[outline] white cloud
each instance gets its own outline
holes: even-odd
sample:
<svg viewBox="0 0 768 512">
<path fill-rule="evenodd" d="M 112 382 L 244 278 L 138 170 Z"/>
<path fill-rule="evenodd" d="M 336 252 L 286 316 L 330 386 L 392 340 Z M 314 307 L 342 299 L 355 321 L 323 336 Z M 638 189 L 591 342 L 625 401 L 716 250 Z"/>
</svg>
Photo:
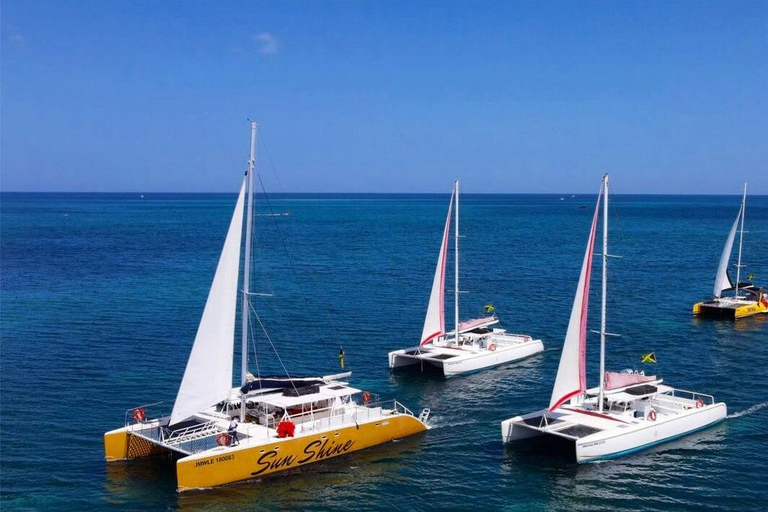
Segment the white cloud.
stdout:
<svg viewBox="0 0 768 512">
<path fill-rule="evenodd" d="M 261 32 L 263 33 L 256 34 L 253 38 L 257 44 L 259 48 L 259 52 L 263 55 L 273 55 L 277 53 L 279 47 L 277 39 L 269 32 Z"/>
<path fill-rule="evenodd" d="M 27 47 L 26 46 L 26 40 L 24 36 L 18 33 L 15 33 L 8 38 L 10 43 L 15 46 L 21 48 Z"/>
</svg>

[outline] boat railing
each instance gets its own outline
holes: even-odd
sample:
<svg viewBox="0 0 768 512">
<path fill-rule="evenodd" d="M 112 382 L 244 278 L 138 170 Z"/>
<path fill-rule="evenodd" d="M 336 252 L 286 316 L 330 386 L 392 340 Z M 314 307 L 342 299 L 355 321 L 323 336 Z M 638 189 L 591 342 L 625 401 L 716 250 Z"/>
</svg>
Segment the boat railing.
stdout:
<svg viewBox="0 0 768 512">
<path fill-rule="evenodd" d="M 199 439 L 216 435 L 222 432 L 222 431 L 217 424 L 217 422 L 212 420 L 204 423 L 191 426 L 171 432 L 168 436 L 164 436 L 163 441 L 167 444 L 172 445 L 176 445 Z"/>
<path fill-rule="evenodd" d="M 663 402 L 674 402 L 665 397 L 683 399 L 689 401 L 693 404 L 700 402 L 706 405 L 711 405 L 715 403 L 715 400 L 713 395 L 706 394 L 688 390 L 676 389 L 672 389 L 667 391 L 666 391 L 657 396 L 656 400 Z"/>
<path fill-rule="evenodd" d="M 412 416 L 414 416 L 413 412 L 404 405 L 396 400 L 393 400 L 393 411 L 394 409 L 397 413 L 406 414 Z"/>
<path fill-rule="evenodd" d="M 124 424 L 127 426 L 134 424 L 148 423 L 162 418 L 168 414 L 167 407 L 165 401 L 162 401 L 130 408 L 125 411 Z"/>
</svg>

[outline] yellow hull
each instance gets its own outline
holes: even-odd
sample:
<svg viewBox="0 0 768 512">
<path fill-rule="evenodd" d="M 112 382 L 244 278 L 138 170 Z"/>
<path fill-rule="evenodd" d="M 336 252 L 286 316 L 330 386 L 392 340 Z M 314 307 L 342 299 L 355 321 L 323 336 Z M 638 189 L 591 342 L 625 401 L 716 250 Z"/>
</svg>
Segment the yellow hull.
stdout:
<svg viewBox="0 0 768 512">
<path fill-rule="evenodd" d="M 180 491 L 212 487 L 243 480 L 257 478 L 281 471 L 291 469 L 343 455 L 422 432 L 428 429 L 421 421 L 410 415 L 397 415 L 370 422 L 297 438 L 273 439 L 268 443 L 243 449 L 233 448 L 220 448 L 211 455 L 196 454 L 177 460 L 177 484 Z"/>
<path fill-rule="evenodd" d="M 699 316 L 728 319 L 739 319 L 748 317 L 759 314 L 768 314 L 768 306 L 763 302 L 757 302 L 736 307 L 708 307 L 707 303 L 701 302 L 693 305 L 693 315 Z"/>
<path fill-rule="evenodd" d="M 162 452 L 163 450 L 155 445 L 144 439 L 131 435 L 125 428 L 121 428 L 105 433 L 104 437 L 105 451 L 105 457 L 108 462 L 123 460 L 147 456 Z"/>
</svg>

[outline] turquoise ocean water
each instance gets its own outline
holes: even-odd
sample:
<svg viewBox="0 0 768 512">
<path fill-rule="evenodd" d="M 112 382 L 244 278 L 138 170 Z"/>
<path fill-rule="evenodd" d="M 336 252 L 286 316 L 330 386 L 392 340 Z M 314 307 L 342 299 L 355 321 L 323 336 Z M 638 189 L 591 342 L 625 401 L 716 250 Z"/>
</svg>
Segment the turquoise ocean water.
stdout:
<svg viewBox="0 0 768 512">
<path fill-rule="evenodd" d="M 272 196 L 272 211 L 291 214 L 272 218 L 264 200 L 258 201 L 255 291 L 274 294 L 255 300 L 270 335 L 292 375 L 338 372 L 338 349 L 343 344 L 354 385 L 400 400 L 416 411 L 430 406 L 434 428 L 425 434 L 259 481 L 202 492 L 177 494 L 172 464 L 162 459 L 105 464 L 102 433 L 123 424 L 125 410 L 139 404 L 175 398 L 234 205 L 235 195 L 105 194 L 2 194 L 0 483 L 3 508 L 82 510 L 87 508 L 152 509 L 370 509 L 603 510 L 754 510 L 768 507 L 768 316 L 731 323 L 694 320 L 690 305 L 710 295 L 720 251 L 738 209 L 739 197 L 613 195 L 610 251 L 624 257 L 610 263 L 608 329 L 623 336 L 608 341 L 608 368 L 616 370 L 631 367 L 657 373 L 677 387 L 711 393 L 728 404 L 730 417 L 719 426 L 648 451 L 611 462 L 580 466 L 557 450 L 506 449 L 500 442 L 500 420 L 547 406 L 583 255 L 595 196 L 471 195 L 462 196 L 462 318 L 480 315 L 484 304 L 493 303 L 506 328 L 543 338 L 546 352 L 520 363 L 446 381 L 421 375 L 389 375 L 386 351 L 413 345 L 420 335 L 448 200 L 447 195 L 369 196 Z M 768 286 L 768 196 L 749 196 L 743 259 L 757 282 Z M 268 342 L 259 334 L 256 344 L 262 373 L 280 373 Z M 591 335 L 588 348 L 590 385 L 597 381 L 597 339 Z M 590 316 L 596 328 L 599 310 L 594 280 Z M 641 366 L 640 355 L 654 350 L 659 364 Z"/>
</svg>

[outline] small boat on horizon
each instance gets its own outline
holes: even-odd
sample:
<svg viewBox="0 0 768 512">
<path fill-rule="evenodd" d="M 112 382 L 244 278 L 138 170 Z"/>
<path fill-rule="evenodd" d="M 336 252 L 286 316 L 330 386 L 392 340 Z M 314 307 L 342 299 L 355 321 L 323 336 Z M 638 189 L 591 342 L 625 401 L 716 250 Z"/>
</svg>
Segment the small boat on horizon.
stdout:
<svg viewBox="0 0 768 512">
<path fill-rule="evenodd" d="M 525 358 L 543 351 L 542 341 L 523 334 L 510 334 L 504 329 L 492 327 L 500 322 L 494 313 L 495 307 L 489 304 L 485 310 L 492 315 L 460 322 L 459 315 L 459 205 L 459 181 L 455 181 L 450 202 L 420 344 L 411 348 L 392 351 L 388 354 L 389 366 L 391 370 L 417 366 L 423 369 L 425 365 L 436 368 L 446 377 L 474 372 Z M 445 270 L 448 251 L 452 212 L 455 203 L 454 253 L 455 257 L 454 276 L 454 331 L 445 331 Z"/>
<path fill-rule="evenodd" d="M 746 267 L 741 261 L 746 204 L 747 184 L 745 183 L 741 206 L 727 238 L 721 256 L 713 291 L 714 299 L 693 304 L 693 315 L 706 318 L 734 320 L 760 314 L 768 314 L 768 289 L 756 286 L 751 282 L 740 282 L 741 276 L 741 269 Z M 736 283 L 731 279 L 728 269 L 736 233 L 740 223 L 738 258 L 736 265 Z M 724 292 L 734 291 L 733 296 L 724 296 Z"/>
<path fill-rule="evenodd" d="M 248 371 L 251 312 L 261 324 L 251 300 L 250 281 L 256 133 L 257 125 L 252 122 L 249 166 L 241 187 L 218 264 L 178 393 L 169 413 L 160 402 L 126 410 L 124 426 L 104 434 L 105 458 L 109 462 L 166 453 L 174 456 L 178 490 L 182 491 L 216 486 L 255 478 L 340 456 L 426 431 L 430 409 L 424 409 L 418 417 L 395 399 L 387 406 L 373 393 L 351 387 L 346 381 L 351 372 L 321 377 L 255 377 Z M 242 303 L 242 337 L 240 385 L 232 388 L 236 311 L 239 296 Z M 244 246 L 242 292 L 238 289 L 241 250 Z"/>
<path fill-rule="evenodd" d="M 501 422 L 502 442 L 515 443 L 539 436 L 554 436 L 573 443 L 577 463 L 587 463 L 620 457 L 664 443 L 706 428 L 724 420 L 727 414 L 726 403 L 716 401 L 712 395 L 678 389 L 664 384 L 661 378 L 630 370 L 615 372 L 605 372 L 605 337 L 617 335 L 606 332 L 607 259 L 613 257 L 608 251 L 608 174 L 602 181 L 553 390 L 548 409 L 514 417 Z M 587 319 L 591 271 L 601 197 L 603 201 L 603 227 L 601 315 L 600 340 L 600 365 L 599 386 L 587 390 L 586 369 Z"/>
</svg>

